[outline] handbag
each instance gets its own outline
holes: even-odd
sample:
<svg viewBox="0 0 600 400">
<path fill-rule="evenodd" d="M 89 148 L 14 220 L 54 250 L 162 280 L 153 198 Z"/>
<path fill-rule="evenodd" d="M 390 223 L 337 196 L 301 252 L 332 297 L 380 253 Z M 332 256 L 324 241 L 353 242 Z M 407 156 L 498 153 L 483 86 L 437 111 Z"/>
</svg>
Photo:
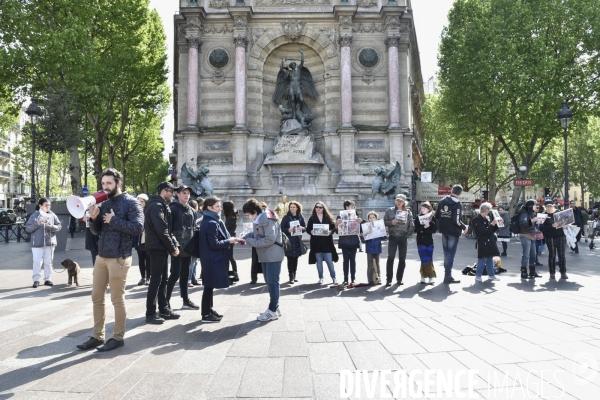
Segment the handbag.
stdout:
<svg viewBox="0 0 600 400">
<path fill-rule="evenodd" d="M 300 245 L 301 255 L 305 255 L 307 253 L 308 249 L 306 245 L 302 240 L 300 237 Z"/>
<path fill-rule="evenodd" d="M 193 235 L 192 237 L 183 248 L 183 252 L 192 257 L 196 257 L 199 258 L 200 256 L 200 248 L 199 237 L 200 231 L 196 230 Z"/>
<path fill-rule="evenodd" d="M 280 243 L 276 241 L 274 244 L 276 244 L 278 246 L 283 248 L 286 252 L 291 250 L 291 244 L 289 239 L 282 231 L 281 234 L 281 243 Z"/>
</svg>

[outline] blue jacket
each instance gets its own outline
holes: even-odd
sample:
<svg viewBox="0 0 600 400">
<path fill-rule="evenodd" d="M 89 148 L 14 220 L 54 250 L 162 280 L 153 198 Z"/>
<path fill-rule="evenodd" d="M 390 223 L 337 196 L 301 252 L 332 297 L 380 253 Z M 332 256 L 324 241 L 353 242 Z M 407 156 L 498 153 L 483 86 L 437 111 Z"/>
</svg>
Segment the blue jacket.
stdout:
<svg viewBox="0 0 600 400">
<path fill-rule="evenodd" d="M 132 255 L 133 237 L 139 235 L 143 232 L 144 224 L 144 216 L 141 205 L 136 199 L 125 192 L 115 197 L 110 198 L 102 203 L 100 207 L 100 213 L 95 220 L 90 220 L 90 230 L 94 235 L 99 235 L 98 250 L 98 255 L 105 258 L 125 258 Z M 111 219 L 109 224 L 105 224 L 103 220 L 103 216 L 112 210 L 115 214 Z"/>
<path fill-rule="evenodd" d="M 202 270 L 202 275 L 204 286 L 210 288 L 225 288 L 229 287 L 228 271 L 229 266 L 228 259 L 229 240 L 227 233 L 223 231 L 217 220 L 209 215 L 204 215 L 200 228 L 199 236 L 200 244 L 200 259 Z"/>
<path fill-rule="evenodd" d="M 382 252 L 382 241 L 383 237 L 379 237 L 377 238 L 371 239 L 365 241 L 365 252 L 368 254 L 381 254 Z"/>
<path fill-rule="evenodd" d="M 306 228 L 306 224 L 304 219 L 302 215 L 300 214 L 293 216 L 291 212 L 289 212 L 282 218 L 281 225 L 281 229 L 284 234 L 290 239 L 291 246 L 291 250 L 285 252 L 285 257 L 298 257 L 302 255 L 301 249 L 302 250 L 300 242 L 302 241 L 302 236 L 292 236 L 289 231 L 291 221 L 299 221 L 302 227 Z"/>
</svg>

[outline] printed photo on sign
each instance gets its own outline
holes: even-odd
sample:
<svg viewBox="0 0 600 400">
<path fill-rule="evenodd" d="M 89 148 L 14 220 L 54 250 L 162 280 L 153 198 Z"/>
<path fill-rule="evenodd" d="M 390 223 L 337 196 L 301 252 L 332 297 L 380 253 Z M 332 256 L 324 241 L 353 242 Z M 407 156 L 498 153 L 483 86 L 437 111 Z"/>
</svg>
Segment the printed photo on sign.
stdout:
<svg viewBox="0 0 600 400">
<path fill-rule="evenodd" d="M 505 227 L 503 218 L 502 218 L 497 210 L 492 210 L 492 213 L 494 218 L 497 222 L 497 226 L 503 228 L 501 227 Z"/>
<path fill-rule="evenodd" d="M 422 226 L 424 226 L 428 224 L 431 221 L 433 214 L 431 211 L 430 213 L 423 215 L 419 215 L 419 221 Z"/>
<path fill-rule="evenodd" d="M 291 236 L 302 236 L 303 231 L 303 227 L 300 225 L 300 221 L 291 221 L 290 223 L 290 227 L 292 230 Z"/>
<path fill-rule="evenodd" d="M 554 221 L 558 224 L 558 228 L 571 224 L 575 223 L 573 209 L 568 209 L 554 214 Z"/>
<path fill-rule="evenodd" d="M 350 220 L 352 221 L 343 221 L 338 227 L 338 235 L 341 236 L 345 236 L 358 235 L 360 232 L 360 224 L 354 220 Z"/>
<path fill-rule="evenodd" d="M 314 224 L 313 227 L 312 235 L 319 236 L 328 236 L 329 234 L 329 225 L 327 224 Z"/>
<path fill-rule="evenodd" d="M 400 223 L 405 224 L 406 224 L 408 215 L 407 211 L 399 210 L 397 210 L 396 213 L 396 218 Z"/>
<path fill-rule="evenodd" d="M 362 224 L 363 236 L 366 240 L 368 240 L 380 237 L 384 237 L 387 235 L 385 225 L 383 220 L 377 220 L 366 223 Z"/>
<path fill-rule="evenodd" d="M 343 221 L 355 220 L 357 218 L 355 210 L 345 210 L 340 212 L 340 216 Z"/>
<path fill-rule="evenodd" d="M 537 224 L 543 224 L 546 219 L 548 216 L 548 214 L 544 213 L 537 213 L 537 217 L 538 219 Z"/>
</svg>

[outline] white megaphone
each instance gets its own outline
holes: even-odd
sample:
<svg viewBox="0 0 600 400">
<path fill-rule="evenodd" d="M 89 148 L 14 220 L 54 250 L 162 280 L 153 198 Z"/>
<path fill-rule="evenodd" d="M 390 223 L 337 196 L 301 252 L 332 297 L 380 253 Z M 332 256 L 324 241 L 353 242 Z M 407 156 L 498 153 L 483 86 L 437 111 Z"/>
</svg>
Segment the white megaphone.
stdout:
<svg viewBox="0 0 600 400">
<path fill-rule="evenodd" d="M 87 209 L 91 206 L 98 203 L 102 202 L 108 199 L 108 192 L 104 191 L 100 191 L 92 195 L 84 197 L 79 197 L 74 195 L 68 196 L 67 201 L 67 208 L 71 215 L 77 219 L 83 218 Z"/>
</svg>

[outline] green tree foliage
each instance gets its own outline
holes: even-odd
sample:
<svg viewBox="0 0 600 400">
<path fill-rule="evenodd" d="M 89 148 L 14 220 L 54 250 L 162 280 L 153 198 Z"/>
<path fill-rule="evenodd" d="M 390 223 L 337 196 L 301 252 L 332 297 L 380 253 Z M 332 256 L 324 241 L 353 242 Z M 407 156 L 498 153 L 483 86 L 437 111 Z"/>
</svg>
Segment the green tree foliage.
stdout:
<svg viewBox="0 0 600 400">
<path fill-rule="evenodd" d="M 115 153 L 124 140 L 131 110 L 143 110 L 159 113 L 170 100 L 170 94 L 166 84 L 166 44 L 162 24 L 157 13 L 148 9 L 149 0 L 94 0 L 57 0 L 39 1 L 3 0 L 0 18 L 0 76 L 10 89 L 22 96 L 43 93 L 53 79 L 61 84 L 76 96 L 78 110 L 87 118 L 96 145 L 94 151 L 94 169 L 99 172 L 106 166 L 102 164 L 103 154 L 109 167 L 115 167 Z"/>
<path fill-rule="evenodd" d="M 595 0 L 456 0 L 449 14 L 449 26 L 443 31 L 439 57 L 441 96 L 444 106 L 451 110 L 457 126 L 467 135 L 484 135 L 499 139 L 516 172 L 521 164 L 531 168 L 561 129 L 556 118 L 562 100 L 567 100 L 578 121 L 583 122 L 586 116 L 598 107 L 600 83 L 600 59 L 597 54 L 600 41 L 600 10 Z M 512 196 L 511 209 L 515 209 L 521 190 L 517 189 Z"/>
</svg>

